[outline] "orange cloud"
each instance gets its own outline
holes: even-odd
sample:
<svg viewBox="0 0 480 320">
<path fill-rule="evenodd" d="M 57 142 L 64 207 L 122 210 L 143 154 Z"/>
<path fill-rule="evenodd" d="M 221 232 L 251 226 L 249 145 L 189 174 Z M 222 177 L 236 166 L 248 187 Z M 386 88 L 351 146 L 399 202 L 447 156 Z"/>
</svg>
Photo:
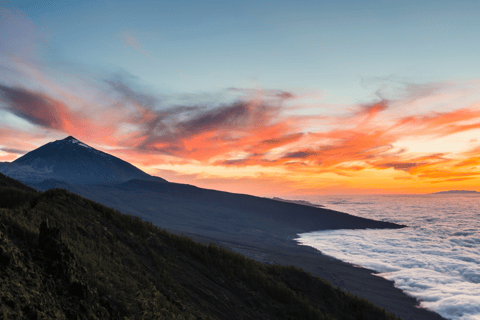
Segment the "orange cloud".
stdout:
<svg viewBox="0 0 480 320">
<path fill-rule="evenodd" d="M 6 110 L 19 117 L 35 125 L 48 129 L 53 129 L 81 137 L 91 137 L 93 133 L 101 132 L 104 134 L 112 133 L 112 129 L 105 125 L 96 125 L 93 120 L 79 112 L 73 112 L 66 104 L 47 95 L 21 88 L 11 87 L 0 85 L 0 101 L 6 105 Z"/>
<path fill-rule="evenodd" d="M 15 129 L 15 128 L 4 127 L 0 126 L 0 161 L 11 161 L 39 146 L 51 141 L 49 139 L 44 137 L 44 135 Z"/>
<path fill-rule="evenodd" d="M 104 81 L 105 103 L 101 105 L 91 105 L 93 98 L 64 94 L 64 90 L 50 91 L 62 93 L 63 98 L 12 86 L 0 85 L 0 97 L 5 110 L 40 128 L 77 136 L 93 146 L 120 157 L 151 173 L 167 172 L 180 182 L 195 180 L 199 185 L 219 187 L 222 183 L 230 190 L 253 190 L 258 194 L 273 190 L 273 185 L 279 186 L 286 192 L 314 192 L 327 187 L 331 190 L 386 192 L 435 190 L 448 185 L 480 186 L 480 146 L 475 139 L 480 130 L 480 105 L 475 101 L 448 111 L 430 111 L 423 114 L 408 114 L 408 107 L 402 108 L 402 100 L 385 100 L 350 106 L 342 106 L 343 114 L 333 116 L 328 114 L 300 115 L 290 113 L 301 110 L 302 105 L 295 105 L 297 95 L 279 90 L 263 90 L 229 89 L 233 91 L 252 95 L 242 97 L 231 103 L 211 105 L 163 105 L 161 100 L 153 95 L 143 93 L 118 78 Z M 11 159 L 47 139 L 43 133 L 43 138 L 28 146 L 11 139 L 3 139 L 0 148 L 2 159 Z M 459 134 L 465 145 L 461 152 L 435 151 L 435 143 Z M 420 94 L 423 100 L 435 104 L 440 98 L 436 89 Z M 431 150 L 413 151 L 416 142 L 431 141 Z M 86 105 L 87 109 L 72 108 L 68 101 Z M 412 95 L 407 95 L 405 106 L 412 103 Z M 402 109 L 404 114 L 396 115 L 396 108 Z M 11 132 L 5 132 L 5 136 L 13 137 Z M 96 110 L 95 115 L 85 110 Z M 288 99 L 289 107 L 283 106 Z"/>
</svg>

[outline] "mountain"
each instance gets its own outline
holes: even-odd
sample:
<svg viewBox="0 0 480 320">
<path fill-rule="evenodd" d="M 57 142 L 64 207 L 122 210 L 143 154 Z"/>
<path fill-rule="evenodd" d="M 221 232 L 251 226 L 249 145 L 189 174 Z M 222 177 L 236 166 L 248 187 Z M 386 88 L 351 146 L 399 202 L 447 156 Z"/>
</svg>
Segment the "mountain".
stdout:
<svg viewBox="0 0 480 320">
<path fill-rule="evenodd" d="M 149 175 L 131 164 L 111 155 L 93 148 L 78 140 L 71 136 L 61 140 L 57 140 L 46 144 L 30 152 L 10 163 L 0 163 L 0 172 L 6 175 L 21 181 L 29 183 L 37 183 L 49 179 L 64 181 L 73 184 L 108 183 L 123 182 L 133 179 L 136 179 L 163 182 L 168 182 L 161 178 Z"/>
<path fill-rule="evenodd" d="M 62 188 L 126 213 L 138 216 L 165 228 L 209 236 L 217 236 L 241 239 L 258 237 L 257 230 L 261 230 L 262 236 L 275 242 L 279 238 L 286 241 L 299 233 L 319 230 L 381 228 L 399 228 L 404 227 L 392 223 L 370 220 L 326 209 L 279 201 L 252 196 L 199 188 L 191 185 L 170 183 L 163 179 L 151 176 L 130 164 L 122 160 L 93 148 L 70 136 L 62 140 L 54 141 L 30 152 L 16 160 L 0 167 L 0 172 L 24 182 L 35 189 L 43 191 L 54 188 Z"/>
<path fill-rule="evenodd" d="M 308 206 L 310 206 L 315 207 L 322 208 L 325 206 L 318 204 L 314 204 L 308 201 L 302 200 L 290 200 L 277 197 L 274 197 L 271 199 L 279 201 L 293 203 Z"/>
<path fill-rule="evenodd" d="M 236 319 L 384 319 L 396 320 L 400 319 L 363 298 L 345 292 L 325 281 L 293 266 L 266 265 L 213 244 L 203 245 L 187 237 L 172 234 L 134 216 L 124 214 L 61 189 L 37 192 L 20 183 L 0 174 L 0 318 L 5 319 Z"/>
<path fill-rule="evenodd" d="M 147 305 L 155 309 L 154 297 L 162 298 L 161 310 L 190 310 L 192 299 L 200 304 L 200 309 L 216 318 L 275 319 L 282 316 L 264 316 L 266 309 L 262 306 L 273 305 L 267 298 L 258 296 L 258 288 L 262 294 L 295 287 L 302 292 L 306 287 L 295 272 L 293 283 L 281 284 L 273 291 L 267 286 L 257 287 L 254 300 L 249 299 L 246 305 L 208 281 L 218 281 L 235 292 L 239 289 L 230 280 L 252 274 L 253 283 L 258 283 L 256 271 L 238 268 L 240 274 L 217 270 L 218 266 L 211 264 L 204 266 L 193 263 L 191 259 L 203 259 L 206 250 L 220 256 L 212 260 L 227 265 L 238 262 L 241 256 L 211 247 L 205 249 L 187 238 L 167 235 L 165 229 L 176 234 L 185 234 L 202 243 L 212 242 L 266 265 L 277 264 L 292 265 L 332 282 L 334 286 L 343 288 L 389 310 L 409 318 L 411 312 L 418 313 L 416 300 L 391 291 L 393 287 L 389 281 L 379 282 L 377 277 L 369 278 L 371 271 L 367 269 L 360 277 L 356 270 L 322 255 L 313 248 L 299 245 L 295 240 L 299 233 L 322 230 L 341 229 L 401 228 L 405 226 L 387 222 L 370 220 L 331 210 L 247 195 L 204 189 L 185 184 L 167 183 L 160 178 L 120 181 L 92 180 L 96 183 L 82 184 L 71 178 L 67 167 L 61 175 L 56 167 L 62 154 L 55 149 L 26 158 L 43 147 L 25 155 L 25 164 L 13 162 L 3 165 L 17 175 L 21 175 L 29 186 L 44 193 L 29 189 L 10 178 L 9 183 L 17 183 L 16 187 L 2 191 L 2 177 L 0 173 L 0 232 L 12 232 L 12 245 L 0 250 L 0 277 L 2 270 L 2 252 L 22 252 L 11 259 L 21 258 L 27 269 L 26 273 L 12 278 L 5 290 L 12 293 L 19 283 L 24 286 L 26 275 L 45 266 L 46 275 L 34 281 L 48 284 L 47 295 L 40 297 L 41 309 L 51 305 L 58 311 L 62 303 L 88 296 L 89 303 L 82 304 L 80 308 L 105 307 L 107 311 L 120 310 L 122 314 L 133 314 L 132 318 L 147 318 L 143 310 Z M 74 260 L 53 264 L 79 273 L 75 281 L 52 286 L 51 263 L 43 264 L 47 258 L 43 253 L 43 247 L 65 247 L 59 242 L 77 246 Z M 83 155 L 88 155 L 93 159 L 91 167 L 99 167 L 97 156 L 115 159 L 128 168 L 134 167 L 118 159 L 94 149 L 73 138 L 52 142 L 70 151 L 64 158 L 70 163 L 85 162 Z M 5 314 L 4 306 L 21 310 L 33 296 L 24 292 L 20 303 L 11 300 L 10 296 L 2 298 L 0 289 L 0 314 Z M 51 217 L 66 238 L 57 238 L 56 231 L 41 228 L 39 215 L 43 219 Z M 55 243 L 41 244 L 44 231 L 55 233 Z M 323 318 L 316 316 L 298 317 L 289 311 L 288 319 Z M 158 289 L 158 280 L 167 282 L 168 291 Z M 64 318 L 50 313 L 49 317 L 40 312 L 37 318 Z M 176 275 L 172 278 L 161 261 L 165 262 Z M 78 160 L 67 156 L 77 147 Z M 285 308 L 276 306 L 275 315 L 284 314 Z M 153 282 L 157 291 L 149 291 L 145 285 Z M 279 277 L 292 280 L 290 270 Z M 67 249 L 53 255 L 71 256 Z M 317 296 L 308 299 L 316 306 L 319 302 Z M 5 206 L 14 210 L 7 214 L 1 209 Z M 81 176 L 82 171 L 72 167 L 72 171 Z M 150 280 L 143 278 L 145 273 L 154 276 Z M 129 249 L 128 256 L 117 251 Z M 302 306 L 302 302 L 294 300 L 293 304 Z M 65 189 L 91 200 L 85 200 Z M 5 258 L 6 263 L 10 266 L 11 258 Z M 276 274 L 277 266 L 268 273 Z M 412 307 L 406 312 L 405 302 Z M 30 268 L 37 261 L 41 266 Z M 220 275 L 227 272 L 229 280 Z M 192 279 L 199 279 L 202 283 L 194 283 Z M 147 246 L 153 240 L 154 248 Z M 119 215 L 119 210 L 129 215 Z M 305 290 L 320 291 L 310 287 Z M 192 319 L 210 318 L 198 316 Z M 154 234 L 161 238 L 158 243 Z M 101 173 L 110 169 L 103 167 Z M 162 270 L 156 269 L 159 262 Z M 190 256 L 179 254 L 179 250 Z M 73 291 L 78 297 L 71 297 Z M 237 312 L 244 309 L 247 313 Z M 367 314 L 363 318 L 372 318 Z"/>
<path fill-rule="evenodd" d="M 443 191 L 434 193 L 431 194 L 454 194 L 452 195 L 459 194 L 480 194 L 480 192 L 468 190 L 451 190 L 447 191 Z"/>
</svg>

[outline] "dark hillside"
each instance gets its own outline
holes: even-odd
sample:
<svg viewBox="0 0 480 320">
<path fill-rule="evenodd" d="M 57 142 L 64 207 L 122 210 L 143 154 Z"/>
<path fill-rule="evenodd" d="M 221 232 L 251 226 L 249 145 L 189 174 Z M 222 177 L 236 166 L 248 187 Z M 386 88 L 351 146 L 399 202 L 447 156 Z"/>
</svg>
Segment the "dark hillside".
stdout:
<svg viewBox="0 0 480 320">
<path fill-rule="evenodd" d="M 4 174 L 0 173 L 0 190 L 4 189 L 5 188 L 14 188 L 20 190 L 32 192 L 36 193 L 36 190 L 12 178 L 5 176 Z"/>
<path fill-rule="evenodd" d="M 23 203 L 27 200 L 33 197 L 37 194 L 36 190 L 16 180 L 6 176 L 0 173 L 0 207 L 11 207 Z"/>
<path fill-rule="evenodd" d="M 306 319 L 397 319 L 367 301 L 334 288 L 328 283 L 297 268 L 263 264 L 211 244 L 207 246 L 196 243 L 189 238 L 170 234 L 137 217 L 124 214 L 61 189 L 55 189 L 42 193 L 33 191 L 0 175 L 1 191 L 16 194 L 18 201 L 2 201 L 0 208 L 0 318 L 9 319 Z"/>
</svg>

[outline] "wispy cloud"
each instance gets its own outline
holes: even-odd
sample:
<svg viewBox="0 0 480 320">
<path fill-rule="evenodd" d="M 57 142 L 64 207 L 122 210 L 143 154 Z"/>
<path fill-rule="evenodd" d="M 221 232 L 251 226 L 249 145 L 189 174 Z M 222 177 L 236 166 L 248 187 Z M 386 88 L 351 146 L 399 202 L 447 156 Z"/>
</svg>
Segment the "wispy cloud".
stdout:
<svg viewBox="0 0 480 320">
<path fill-rule="evenodd" d="M 154 61 L 155 63 L 160 64 L 158 61 L 145 51 L 141 49 L 143 46 L 143 44 L 139 42 L 136 38 L 129 33 L 125 31 L 122 35 L 122 39 L 124 40 L 126 44 L 145 56 Z"/>
<path fill-rule="evenodd" d="M 91 136 L 91 132 L 103 131 L 104 133 L 113 132 L 106 124 L 101 125 L 97 124 L 93 117 L 91 118 L 80 111 L 73 111 L 67 104 L 48 95 L 23 88 L 11 87 L 0 85 L 0 109 L 3 105 L 4 110 L 8 111 L 32 124 L 45 129 L 51 129 L 77 135 L 83 137 L 87 137 Z"/>
<path fill-rule="evenodd" d="M 17 154 L 22 155 L 30 151 L 31 150 L 23 150 L 12 148 L 0 148 L 0 152 L 1 151 L 12 154 Z"/>
<path fill-rule="evenodd" d="M 7 108 L 7 110 L 33 124 L 54 129 L 67 129 L 68 126 L 72 126 L 75 124 L 68 123 L 72 121 L 77 121 L 75 116 L 70 113 L 65 105 L 58 101 L 49 97 L 20 88 L 13 88 L 1 85 L 0 86 L 0 95 Z"/>
</svg>

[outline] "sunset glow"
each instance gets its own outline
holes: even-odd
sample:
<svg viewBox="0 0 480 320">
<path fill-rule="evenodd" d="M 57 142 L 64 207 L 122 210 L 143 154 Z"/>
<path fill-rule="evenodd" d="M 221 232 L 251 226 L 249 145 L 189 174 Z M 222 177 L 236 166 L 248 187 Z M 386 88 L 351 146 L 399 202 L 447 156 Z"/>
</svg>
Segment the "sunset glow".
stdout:
<svg viewBox="0 0 480 320">
<path fill-rule="evenodd" d="M 173 182 L 193 184 L 197 186 L 264 196 L 289 195 L 394 193 L 426 193 L 453 189 L 480 190 L 480 79 L 471 77 L 449 77 L 444 80 L 408 80 L 392 75 L 378 80 L 360 97 L 341 97 L 323 88 L 281 87 L 273 88 L 266 82 L 256 81 L 248 87 L 235 87 L 232 82 L 207 92 L 201 89 L 190 96 L 181 91 L 166 93 L 156 91 L 157 84 L 149 84 L 148 76 L 127 75 L 93 68 L 78 62 L 53 61 L 37 52 L 45 43 L 39 30 L 28 14 L 14 8 L 3 8 L 0 19 L 4 28 L 14 28 L 27 36 L 18 41 L 2 32 L 2 47 L 0 53 L 0 161 L 12 161 L 42 144 L 71 135 L 92 146 L 129 162 L 150 174 L 157 175 Z M 154 68 L 166 63 L 159 52 L 149 50 L 149 45 L 136 38 L 135 33 L 119 30 L 114 41 L 121 41 L 131 60 L 138 59 Z"/>
</svg>

